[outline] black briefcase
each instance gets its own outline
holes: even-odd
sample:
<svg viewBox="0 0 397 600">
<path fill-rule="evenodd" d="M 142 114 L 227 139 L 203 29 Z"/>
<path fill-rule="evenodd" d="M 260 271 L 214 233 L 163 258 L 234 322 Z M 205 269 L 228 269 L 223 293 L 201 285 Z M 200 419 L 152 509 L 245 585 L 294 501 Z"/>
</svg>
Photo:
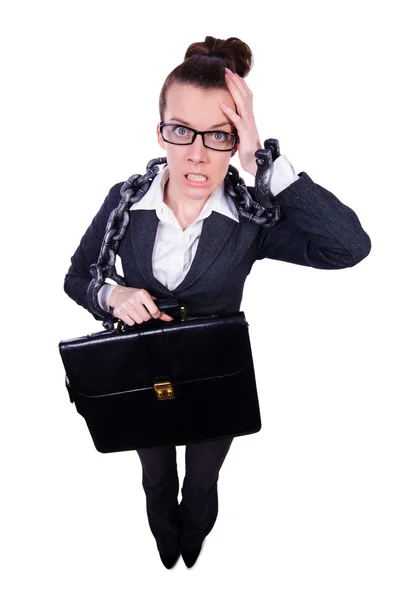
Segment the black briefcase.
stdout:
<svg viewBox="0 0 397 600">
<path fill-rule="evenodd" d="M 153 318 L 140 324 L 115 328 L 60 342 L 59 349 L 66 373 L 66 385 L 70 399 L 86 422 L 97 450 L 104 453 L 130 450 L 172 444 L 176 446 L 256 433 L 261 429 L 261 419 L 247 322 L 243 311 L 232 314 L 185 318 L 172 323 Z M 164 311 L 165 306 L 155 302 Z M 167 313 L 173 316 L 172 310 L 167 309 Z M 177 310 L 185 308 L 180 304 Z"/>
</svg>

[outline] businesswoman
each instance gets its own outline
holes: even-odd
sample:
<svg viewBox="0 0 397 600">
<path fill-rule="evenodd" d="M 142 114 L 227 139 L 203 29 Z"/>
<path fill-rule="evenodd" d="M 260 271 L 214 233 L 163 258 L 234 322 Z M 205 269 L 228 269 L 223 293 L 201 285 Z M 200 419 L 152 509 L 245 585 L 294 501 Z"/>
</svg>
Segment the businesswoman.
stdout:
<svg viewBox="0 0 397 600">
<path fill-rule="evenodd" d="M 104 284 L 97 295 L 101 308 L 130 325 L 156 318 L 168 321 L 172 318 L 158 309 L 154 301 L 159 296 L 184 302 L 198 315 L 214 314 L 222 310 L 239 311 L 245 281 L 254 261 L 269 258 L 322 269 L 338 269 L 354 266 L 369 254 L 371 242 L 354 211 L 341 202 L 330 192 L 316 183 L 304 172 L 297 174 L 286 156 L 281 155 L 273 163 L 269 190 L 280 205 L 281 217 L 273 227 L 266 228 L 247 218 L 234 196 L 228 193 L 225 184 L 230 159 L 237 151 L 242 168 L 254 176 L 258 173 L 255 152 L 262 147 L 253 112 L 253 94 L 244 80 L 252 67 L 251 49 L 238 38 L 218 39 L 207 36 L 204 42 L 190 44 L 183 62 L 168 75 L 161 90 L 159 106 L 160 122 L 157 126 L 158 143 L 167 155 L 167 164 L 154 178 L 149 189 L 141 199 L 130 207 L 131 216 L 127 232 L 119 249 L 126 286 Z M 233 438 L 187 445 L 185 456 L 186 472 L 182 488 L 182 502 L 178 504 L 179 487 L 175 445 L 136 450 L 142 465 L 142 484 L 146 496 L 148 520 L 164 567 L 172 568 L 181 553 L 188 568 L 195 563 L 205 538 L 214 526 L 218 511 L 217 483 L 221 467 L 230 448 Z M 87 301 L 87 289 L 91 279 L 88 267 L 97 261 L 108 217 L 120 200 L 122 182 L 112 187 L 72 257 L 64 288 L 69 296 L 96 316 Z M 255 188 L 247 187 L 254 200 Z"/>
</svg>

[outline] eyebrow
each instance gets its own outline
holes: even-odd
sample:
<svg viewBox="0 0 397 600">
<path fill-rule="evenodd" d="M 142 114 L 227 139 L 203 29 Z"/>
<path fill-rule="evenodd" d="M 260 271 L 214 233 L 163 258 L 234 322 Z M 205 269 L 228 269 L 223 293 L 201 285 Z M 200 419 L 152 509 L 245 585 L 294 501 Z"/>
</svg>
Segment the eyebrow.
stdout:
<svg viewBox="0 0 397 600">
<path fill-rule="evenodd" d="M 211 129 L 227 125 L 233 125 L 229 122 L 224 122 L 213 125 L 210 129 Z M 191 127 L 191 124 L 181 119 L 175 118 L 171 118 L 170 120 L 178 121 L 178 122 L 186 125 Z"/>
</svg>

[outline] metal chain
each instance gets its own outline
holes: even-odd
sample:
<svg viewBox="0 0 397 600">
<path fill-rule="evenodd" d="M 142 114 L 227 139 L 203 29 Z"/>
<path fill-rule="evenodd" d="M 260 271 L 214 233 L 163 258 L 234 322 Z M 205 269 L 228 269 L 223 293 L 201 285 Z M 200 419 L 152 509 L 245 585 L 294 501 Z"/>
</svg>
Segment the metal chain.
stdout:
<svg viewBox="0 0 397 600">
<path fill-rule="evenodd" d="M 148 161 L 145 175 L 134 174 L 124 183 L 120 190 L 121 199 L 117 207 L 113 209 L 109 216 L 97 263 L 90 265 L 89 271 L 92 278 L 87 291 L 87 298 L 91 311 L 104 319 L 102 325 L 109 330 L 113 329 L 117 318 L 102 309 L 98 301 L 98 293 L 107 278 L 113 279 L 118 285 L 126 285 L 125 279 L 116 272 L 115 262 L 120 242 L 124 236 L 129 223 L 130 215 L 130 207 L 141 199 L 146 194 L 159 170 L 159 165 L 168 163 L 166 157 L 160 157 Z M 226 193 L 231 196 L 241 216 L 265 228 L 274 226 L 280 220 L 280 208 L 270 191 L 270 180 L 273 167 L 273 162 L 280 154 L 278 141 L 270 137 L 265 143 L 265 149 L 258 149 L 255 154 L 258 169 L 255 178 L 255 194 L 258 202 L 254 201 L 237 169 L 230 164 L 224 180 Z"/>
</svg>

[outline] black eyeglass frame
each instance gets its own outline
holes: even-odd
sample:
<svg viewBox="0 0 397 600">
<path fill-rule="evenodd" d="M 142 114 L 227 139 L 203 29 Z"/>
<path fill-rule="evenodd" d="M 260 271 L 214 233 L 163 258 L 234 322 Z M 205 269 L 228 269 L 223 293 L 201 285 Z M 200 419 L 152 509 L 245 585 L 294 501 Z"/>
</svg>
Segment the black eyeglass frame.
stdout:
<svg viewBox="0 0 397 600">
<path fill-rule="evenodd" d="M 160 132 L 164 141 L 171 144 L 178 145 L 192 145 L 194 142 L 198 134 L 201 135 L 203 144 L 206 148 L 220 152 L 229 152 L 234 149 L 239 142 L 240 141 L 238 135 L 234 134 L 234 133 L 217 130 L 199 131 L 185 125 L 176 123 L 166 123 L 160 122 Z M 204 137 L 205 133 L 221 133 L 231 135 L 235 139 L 235 143 L 231 149 L 223 150 L 210 147 L 205 144 Z M 165 139 L 163 133 L 163 128 L 166 126 L 178 126 L 183 127 L 193 132 L 194 136 L 190 142 L 183 143 L 171 142 Z"/>
</svg>

